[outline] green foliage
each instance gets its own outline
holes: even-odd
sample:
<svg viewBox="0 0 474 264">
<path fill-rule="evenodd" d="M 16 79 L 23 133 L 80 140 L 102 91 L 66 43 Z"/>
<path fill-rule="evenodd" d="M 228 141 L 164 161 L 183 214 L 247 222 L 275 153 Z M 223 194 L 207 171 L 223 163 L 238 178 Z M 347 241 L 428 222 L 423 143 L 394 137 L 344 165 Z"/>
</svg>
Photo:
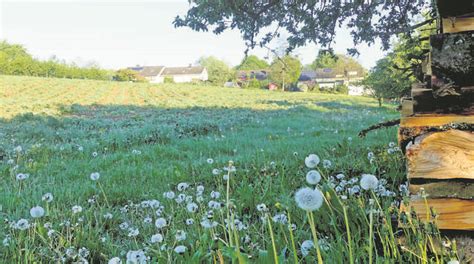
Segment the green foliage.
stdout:
<svg viewBox="0 0 474 264">
<path fill-rule="evenodd" d="M 221 86 L 227 81 L 234 79 L 234 71 L 223 61 L 211 56 L 208 57 L 203 57 L 199 59 L 199 64 L 207 69 L 208 75 L 208 81 L 213 84 Z"/>
<path fill-rule="evenodd" d="M 310 68 L 314 70 L 321 68 L 332 68 L 335 72 L 340 73 L 344 73 L 350 71 L 357 71 L 359 75 L 366 71 L 362 65 L 355 59 L 342 54 L 334 54 L 329 51 L 321 50 L 315 60 L 311 63 Z"/>
<path fill-rule="evenodd" d="M 309 42 L 313 42 L 324 47 L 329 47 L 334 41 L 338 27 L 346 27 L 353 39 L 355 45 L 364 42 L 373 43 L 375 39 L 380 39 L 384 49 L 388 49 L 390 45 L 390 37 L 396 34 L 414 29 L 414 24 L 419 22 L 419 14 L 423 11 L 428 9 L 434 13 L 434 1 L 423 0 L 415 3 L 411 0 L 389 1 L 306 1 L 289 4 L 285 1 L 264 1 L 256 3 L 241 0 L 239 1 L 193 1 L 186 15 L 177 17 L 173 22 L 176 27 L 186 26 L 197 31 L 212 31 L 217 35 L 228 29 L 239 29 L 246 44 L 249 48 L 253 48 L 257 45 L 264 46 L 270 42 L 279 33 L 284 32 L 288 33 L 289 49 L 305 45 Z M 351 48 L 350 53 L 357 53 L 357 49 Z"/>
<path fill-rule="evenodd" d="M 349 89 L 347 85 L 341 84 L 337 84 L 334 90 L 335 90 L 335 93 L 342 94 L 349 94 Z"/>
<path fill-rule="evenodd" d="M 242 62 L 235 68 L 238 70 L 258 70 L 267 69 L 269 68 L 269 64 L 264 60 L 260 59 L 256 56 L 255 55 L 251 55 L 246 57 L 242 60 Z"/>
<path fill-rule="evenodd" d="M 0 42 L 0 74 L 11 75 L 22 75 L 48 77 L 84 79 L 107 80 L 111 79 L 108 71 L 100 69 L 96 67 L 82 68 L 72 64 L 68 64 L 59 61 L 53 58 L 47 61 L 40 61 L 34 58 L 27 52 L 25 48 L 20 45 L 14 44 L 10 44 L 5 41 Z"/>
<path fill-rule="evenodd" d="M 146 79 L 138 74 L 136 71 L 129 69 L 121 69 L 117 71 L 116 72 L 113 78 L 116 81 L 123 81 L 142 82 L 146 82 Z"/>
<path fill-rule="evenodd" d="M 252 78 L 252 79 L 248 81 L 248 83 L 247 88 L 254 89 L 259 89 L 261 88 L 261 84 L 260 81 L 255 78 Z"/>
<path fill-rule="evenodd" d="M 165 83 L 169 84 L 174 83 L 174 78 L 171 76 L 165 76 L 164 79 L 164 83 Z"/>
<path fill-rule="evenodd" d="M 285 55 L 284 57 L 280 58 L 275 58 L 270 67 L 270 72 L 269 77 L 271 81 L 277 84 L 284 89 L 290 84 L 294 84 L 300 76 L 302 65 L 300 61 L 296 58 L 289 55 Z"/>
</svg>

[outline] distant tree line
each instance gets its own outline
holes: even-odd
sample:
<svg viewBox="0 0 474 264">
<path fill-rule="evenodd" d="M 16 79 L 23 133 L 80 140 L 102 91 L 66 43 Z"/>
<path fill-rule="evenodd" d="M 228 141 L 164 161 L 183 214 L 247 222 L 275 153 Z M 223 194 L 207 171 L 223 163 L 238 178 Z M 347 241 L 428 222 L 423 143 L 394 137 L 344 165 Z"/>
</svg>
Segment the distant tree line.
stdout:
<svg viewBox="0 0 474 264">
<path fill-rule="evenodd" d="M 45 77 L 50 77 L 78 79 L 111 80 L 113 72 L 101 69 L 98 67 L 88 67 L 86 68 L 80 67 L 74 64 L 68 64 L 55 58 L 45 61 L 41 61 L 32 57 L 23 46 L 16 44 L 10 44 L 3 40 L 0 44 L 0 74 L 11 75 L 23 75 Z"/>
</svg>

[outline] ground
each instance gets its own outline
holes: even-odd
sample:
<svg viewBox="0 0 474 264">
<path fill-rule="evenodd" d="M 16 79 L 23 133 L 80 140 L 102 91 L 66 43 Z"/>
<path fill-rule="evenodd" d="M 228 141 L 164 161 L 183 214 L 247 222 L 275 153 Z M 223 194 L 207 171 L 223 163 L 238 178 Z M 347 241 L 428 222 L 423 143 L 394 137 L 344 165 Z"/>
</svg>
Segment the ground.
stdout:
<svg viewBox="0 0 474 264">
<path fill-rule="evenodd" d="M 402 155 L 396 146 L 396 128 L 383 129 L 369 134 L 365 139 L 358 138 L 356 133 L 370 125 L 398 117 L 395 105 L 389 105 L 379 108 L 376 101 L 370 98 L 312 93 L 295 93 L 215 87 L 187 84 L 143 84 L 97 81 L 0 76 L 0 212 L 7 224 L 0 227 L 0 236 L 5 244 L 0 249 L 0 258 L 3 262 L 38 261 L 86 261 L 98 263 L 117 257 L 124 260 L 145 255 L 149 261 L 207 261 L 232 258 L 263 262 L 277 258 L 291 263 L 295 259 L 306 262 L 316 258 L 316 251 L 309 253 L 302 247 L 303 241 L 314 241 L 305 212 L 297 207 L 294 198 L 295 190 L 309 185 L 305 180 L 305 157 L 315 152 L 322 161 L 317 167 L 323 179 L 317 186 L 325 196 L 325 204 L 314 215 L 320 237 L 331 249 L 321 253 L 327 263 L 340 263 L 352 260 L 366 262 L 369 257 L 367 241 L 374 240 L 373 254 L 378 260 L 405 261 L 434 258 L 420 254 L 427 245 L 429 235 L 419 234 L 412 254 L 396 248 L 394 236 L 387 233 L 392 227 L 390 221 L 403 194 L 399 187 L 406 181 Z M 351 188 L 358 184 L 362 174 L 373 174 L 380 180 L 376 190 L 353 193 Z M 377 199 L 380 214 L 373 223 L 368 225 L 369 198 Z M 30 209 L 36 206 L 45 208 L 46 214 L 34 219 Z M 287 216 L 291 216 L 298 227 L 291 232 L 285 226 L 288 222 Z M 20 219 L 28 219 L 28 233 L 17 225 Z M 235 231 L 225 225 L 237 221 L 243 226 Z M 164 236 L 162 243 L 151 240 L 153 233 Z M 49 204 L 41 197 L 50 192 L 54 198 Z M 167 219 L 167 227 L 157 227 L 159 218 Z M 172 190 L 177 198 L 169 199 L 162 194 Z M 185 253 L 177 254 L 179 244 L 187 248 Z M 257 205 L 264 203 L 269 210 L 257 210 Z M 187 208 L 191 203 L 197 206 L 195 212 Z M 190 226 L 184 222 L 192 218 L 196 222 Z M 100 176 L 98 180 L 91 179 L 96 171 Z M 205 227 L 210 220 L 218 226 Z M 182 231 L 188 235 L 184 238 L 178 236 Z M 260 221 L 270 216 L 274 221 Z M 213 208 L 211 201 L 222 205 Z M 294 237 L 295 247 L 288 246 Z"/>
</svg>

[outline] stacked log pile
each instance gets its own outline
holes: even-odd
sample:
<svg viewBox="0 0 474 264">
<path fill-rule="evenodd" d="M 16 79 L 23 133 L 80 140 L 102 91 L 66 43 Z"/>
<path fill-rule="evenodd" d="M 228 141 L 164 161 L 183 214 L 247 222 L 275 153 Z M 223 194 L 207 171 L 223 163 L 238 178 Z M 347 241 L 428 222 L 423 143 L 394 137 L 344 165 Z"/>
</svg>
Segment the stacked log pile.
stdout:
<svg viewBox="0 0 474 264">
<path fill-rule="evenodd" d="M 402 117 L 400 123 L 399 142 L 406 155 L 410 195 L 409 207 L 417 212 L 418 217 L 425 221 L 435 221 L 439 229 L 452 230 L 474 230 L 474 39 L 474 2 L 470 0 L 460 0 L 455 3 L 445 0 L 438 0 L 438 9 L 440 16 L 439 34 L 431 35 L 430 40 L 431 49 L 422 68 L 424 76 L 423 82 L 413 85 L 411 94 L 413 99 L 402 102 Z"/>
</svg>

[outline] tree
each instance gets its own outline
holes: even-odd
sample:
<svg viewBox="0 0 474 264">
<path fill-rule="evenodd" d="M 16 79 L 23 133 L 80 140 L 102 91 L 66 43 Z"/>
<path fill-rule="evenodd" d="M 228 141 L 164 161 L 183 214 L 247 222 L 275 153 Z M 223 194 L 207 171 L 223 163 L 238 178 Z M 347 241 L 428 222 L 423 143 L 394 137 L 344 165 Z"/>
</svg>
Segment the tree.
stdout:
<svg viewBox="0 0 474 264">
<path fill-rule="evenodd" d="M 345 73 L 347 71 L 357 71 L 358 73 L 362 73 L 366 71 L 362 65 L 359 62 L 352 58 L 342 54 L 334 54 L 330 51 L 325 50 L 321 50 L 316 58 L 309 67 L 314 70 L 320 68 L 331 68 L 335 70 L 335 72 L 341 73 Z"/>
<path fill-rule="evenodd" d="M 353 39 L 354 45 L 364 42 L 373 44 L 378 38 L 386 51 L 390 46 L 390 37 L 402 33 L 410 33 L 416 28 L 427 23 L 426 21 L 420 23 L 418 14 L 429 9 L 435 17 L 435 1 L 425 0 L 372 1 L 280 1 L 276 0 L 258 1 L 236 0 L 232 1 L 206 0 L 193 0 L 186 15 L 176 17 L 173 23 L 177 27 L 187 26 L 196 31 L 207 31 L 212 30 L 215 34 L 219 34 L 228 29 L 239 29 L 247 46 L 247 50 L 256 46 L 265 46 L 282 32 L 288 32 L 289 51 L 296 47 L 305 45 L 310 41 L 329 49 L 334 41 L 335 32 L 338 27 L 347 27 Z M 357 49 L 352 48 L 348 49 L 350 54 L 357 54 Z"/>
<path fill-rule="evenodd" d="M 296 82 L 300 76 L 302 65 L 300 61 L 296 58 L 289 55 L 287 55 L 281 58 L 276 57 L 272 63 L 270 67 L 270 73 L 269 77 L 271 81 L 276 83 L 281 86 L 283 91 L 285 89 L 286 85 L 291 84 Z"/>
<path fill-rule="evenodd" d="M 241 70 L 257 70 L 268 69 L 269 65 L 265 60 L 260 59 L 256 56 L 255 55 L 251 55 L 246 57 L 242 60 L 242 61 L 236 68 L 236 69 Z"/>
<path fill-rule="evenodd" d="M 203 57 L 199 59 L 198 63 L 207 69 L 209 82 L 210 82 L 216 85 L 222 85 L 229 80 L 234 78 L 233 72 L 229 66 L 223 61 L 211 56 L 207 57 Z"/>
<path fill-rule="evenodd" d="M 395 56 L 393 53 L 388 56 L 384 58 L 377 61 L 376 66 L 372 68 L 368 75 L 362 82 L 366 91 L 367 91 L 374 97 L 378 100 L 380 106 L 382 106 L 383 99 L 399 99 L 403 96 L 408 94 L 413 80 L 402 75 L 401 72 L 393 68 L 393 57 Z"/>
<path fill-rule="evenodd" d="M 145 82 L 146 80 L 135 71 L 130 69 L 121 69 L 117 71 L 116 72 L 113 78 L 113 79 L 117 81 L 124 81 L 141 82 Z"/>
</svg>

